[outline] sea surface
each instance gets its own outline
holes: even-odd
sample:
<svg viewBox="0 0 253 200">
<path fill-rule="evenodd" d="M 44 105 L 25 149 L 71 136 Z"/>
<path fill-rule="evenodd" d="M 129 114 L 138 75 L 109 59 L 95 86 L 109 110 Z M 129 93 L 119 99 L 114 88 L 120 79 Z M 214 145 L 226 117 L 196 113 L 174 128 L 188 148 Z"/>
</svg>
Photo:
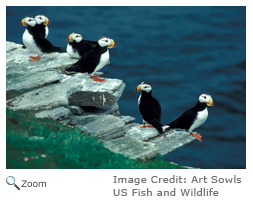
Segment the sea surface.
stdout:
<svg viewBox="0 0 253 200">
<path fill-rule="evenodd" d="M 73 32 L 78 32 L 82 34 L 84 39 L 97 40 L 102 36 L 111 37 L 116 43 L 117 47 L 110 50 L 110 64 L 102 69 L 105 78 L 116 78 L 121 79 L 127 84 L 119 103 L 121 115 L 130 115 L 136 118 L 135 122 L 142 123 L 142 118 L 139 112 L 137 101 L 140 93 L 134 91 L 135 87 L 143 81 L 149 82 L 153 89 L 153 95 L 160 103 L 162 107 L 162 123 L 166 124 L 178 117 L 186 110 L 192 107 L 197 103 L 199 95 L 206 93 L 211 95 L 214 101 L 214 107 L 208 107 L 209 116 L 206 122 L 195 131 L 202 135 L 202 143 L 196 140 L 164 156 L 165 160 L 174 162 L 183 166 L 212 169 L 223 169 L 246 168 L 246 7 L 124 7 L 13 7 L 8 6 L 6 10 L 6 40 L 22 44 L 22 35 L 25 29 L 19 22 L 26 16 L 46 15 L 50 21 L 48 39 L 56 46 L 67 47 L 67 36 Z"/>
</svg>

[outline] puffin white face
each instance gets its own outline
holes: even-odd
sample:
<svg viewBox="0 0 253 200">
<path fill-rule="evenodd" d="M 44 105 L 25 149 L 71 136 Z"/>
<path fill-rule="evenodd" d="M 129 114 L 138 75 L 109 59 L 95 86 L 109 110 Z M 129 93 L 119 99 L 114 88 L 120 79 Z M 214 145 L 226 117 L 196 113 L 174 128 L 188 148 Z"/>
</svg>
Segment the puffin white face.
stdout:
<svg viewBox="0 0 253 200">
<path fill-rule="evenodd" d="M 42 24 L 46 25 L 49 25 L 50 23 L 49 19 L 44 15 L 37 15 L 35 18 L 35 19 L 37 23 L 38 24 L 44 23 Z"/>
<path fill-rule="evenodd" d="M 36 24 L 36 20 L 32 17 L 27 17 L 23 19 L 20 24 L 24 26 L 30 25 L 28 26 L 34 27 Z"/>
<path fill-rule="evenodd" d="M 135 91 L 146 91 L 144 92 L 149 93 L 152 89 L 151 85 L 147 83 L 143 82 L 141 84 L 136 87 Z"/>
<path fill-rule="evenodd" d="M 209 106 L 213 106 L 214 104 L 213 100 L 211 96 L 212 95 L 205 94 L 201 94 L 199 97 L 199 102 L 201 103 L 205 103 Z"/>
<path fill-rule="evenodd" d="M 73 36 L 71 36 L 72 40 L 76 41 L 78 43 L 82 41 L 83 39 L 81 34 L 77 33 L 70 34 Z"/>
<path fill-rule="evenodd" d="M 106 37 L 102 37 L 98 40 L 98 44 L 102 47 L 108 46 L 106 47 L 111 48 L 115 48 L 116 46 L 115 42 L 113 42 L 115 41 Z"/>
</svg>

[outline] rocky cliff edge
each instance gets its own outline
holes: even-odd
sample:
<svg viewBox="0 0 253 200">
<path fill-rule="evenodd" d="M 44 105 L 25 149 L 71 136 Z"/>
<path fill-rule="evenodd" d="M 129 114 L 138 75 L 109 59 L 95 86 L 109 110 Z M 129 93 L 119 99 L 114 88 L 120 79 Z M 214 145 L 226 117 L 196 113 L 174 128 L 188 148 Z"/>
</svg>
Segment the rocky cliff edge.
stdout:
<svg viewBox="0 0 253 200">
<path fill-rule="evenodd" d="M 22 45 L 6 41 L 6 76 L 7 108 L 14 111 L 19 110 L 32 110 L 37 118 L 51 118 L 67 125 L 79 128 L 87 134 L 95 137 L 103 142 L 105 147 L 113 152 L 122 154 L 133 159 L 147 160 L 157 156 L 158 154 L 164 155 L 196 139 L 186 132 L 173 130 L 160 135 L 156 129 L 152 128 L 140 128 L 138 123 L 134 123 L 135 117 L 120 115 L 117 102 L 124 91 L 126 85 L 122 80 L 106 78 L 104 82 L 95 82 L 86 74 L 79 73 L 73 74 L 66 74 L 64 69 L 77 61 L 77 59 L 70 58 L 67 53 L 58 53 L 44 54 L 38 62 L 30 62 L 28 57 L 34 54 L 26 49 L 22 49 Z M 8 98 L 9 94 L 17 92 L 18 96 Z"/>
</svg>

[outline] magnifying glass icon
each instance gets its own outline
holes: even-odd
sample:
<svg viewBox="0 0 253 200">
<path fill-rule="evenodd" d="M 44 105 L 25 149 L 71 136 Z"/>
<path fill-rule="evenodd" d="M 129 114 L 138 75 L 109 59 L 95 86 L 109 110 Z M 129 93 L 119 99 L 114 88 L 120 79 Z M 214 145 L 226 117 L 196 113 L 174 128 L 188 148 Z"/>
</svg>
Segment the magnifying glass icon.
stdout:
<svg viewBox="0 0 253 200">
<path fill-rule="evenodd" d="M 6 180 L 6 181 L 8 185 L 14 185 L 19 191 L 20 189 L 15 183 L 15 178 L 12 176 L 8 176 Z"/>
</svg>

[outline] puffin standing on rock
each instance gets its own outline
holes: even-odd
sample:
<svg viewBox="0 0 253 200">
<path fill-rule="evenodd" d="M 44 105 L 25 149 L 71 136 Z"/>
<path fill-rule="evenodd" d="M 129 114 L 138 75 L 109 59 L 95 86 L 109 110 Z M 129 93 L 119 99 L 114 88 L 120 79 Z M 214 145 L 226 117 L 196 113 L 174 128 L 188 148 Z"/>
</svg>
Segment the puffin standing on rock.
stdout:
<svg viewBox="0 0 253 200">
<path fill-rule="evenodd" d="M 197 133 L 193 133 L 192 131 L 202 125 L 206 120 L 208 116 L 208 113 L 207 106 L 213 106 L 214 104 L 213 100 L 211 96 L 207 94 L 201 94 L 197 103 L 194 107 L 184 112 L 180 117 L 168 124 L 170 130 L 172 128 L 179 129 L 183 129 L 190 132 L 191 135 L 196 138 L 200 141 L 202 141 L 202 139 L 201 135 Z"/>
<path fill-rule="evenodd" d="M 81 34 L 74 32 L 68 36 L 67 41 L 69 41 L 68 46 L 67 44 L 67 49 L 66 49 L 69 56 L 75 58 L 79 58 L 83 55 L 90 50 L 95 49 L 97 45 L 97 41 L 83 40 L 83 38 Z"/>
<path fill-rule="evenodd" d="M 142 92 L 138 99 L 138 104 L 140 112 L 143 118 L 143 123 L 144 123 L 141 127 L 140 125 L 141 128 L 148 127 L 152 127 L 156 128 L 159 132 L 159 133 L 163 133 L 163 131 L 169 126 L 166 126 L 162 125 L 160 121 L 161 119 L 161 108 L 160 104 L 152 95 L 152 89 L 151 85 L 145 82 L 143 82 L 135 88 L 135 91 Z M 145 124 L 148 123 L 148 125 Z"/>
<path fill-rule="evenodd" d="M 108 48 L 115 48 L 116 46 L 115 41 L 106 37 L 102 37 L 95 43 L 97 43 L 96 47 L 87 52 L 75 63 L 70 67 L 64 70 L 69 71 L 80 72 L 85 73 L 87 72 L 94 81 L 104 82 L 106 80 L 97 77 L 99 76 L 95 76 L 94 73 L 102 68 L 107 64 L 108 64 L 109 60 L 110 57 Z"/>
<path fill-rule="evenodd" d="M 38 26 L 36 20 L 32 17 L 26 17 L 21 21 L 21 25 L 26 26 L 27 26 L 27 28 L 23 34 L 23 35 L 22 39 L 25 46 L 31 51 L 39 55 L 37 56 L 30 56 L 30 58 L 33 58 L 29 61 L 36 61 L 40 59 L 40 55 L 41 55 L 44 53 L 60 52 L 64 52 L 64 51 L 61 47 L 57 47 L 51 44 L 51 42 L 47 40 L 39 30 L 42 30 L 39 28 L 38 30 Z"/>
</svg>

